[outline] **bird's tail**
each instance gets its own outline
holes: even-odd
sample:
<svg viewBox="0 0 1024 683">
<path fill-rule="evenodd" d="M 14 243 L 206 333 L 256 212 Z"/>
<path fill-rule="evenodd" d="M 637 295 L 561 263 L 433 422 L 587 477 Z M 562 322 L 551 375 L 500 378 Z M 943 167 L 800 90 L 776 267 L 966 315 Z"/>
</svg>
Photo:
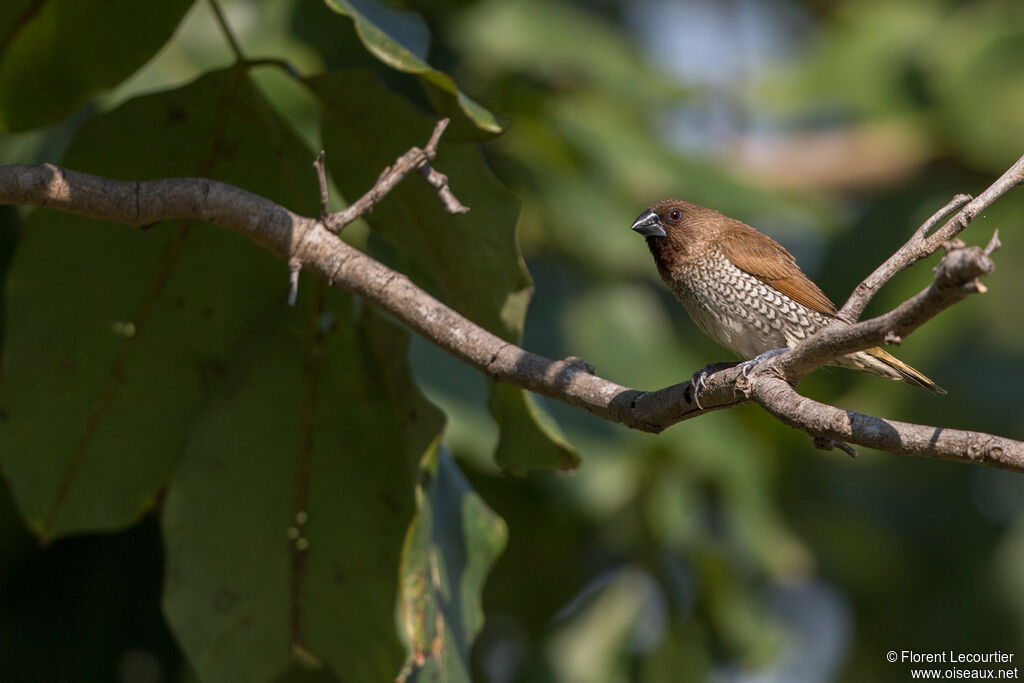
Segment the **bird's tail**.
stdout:
<svg viewBox="0 0 1024 683">
<path fill-rule="evenodd" d="M 938 394 L 946 394 L 947 392 L 930 379 L 912 367 L 896 358 L 879 347 L 875 347 L 861 352 L 856 353 L 837 359 L 836 364 L 846 367 L 857 369 L 879 376 L 898 381 L 902 381 L 913 386 Z"/>
</svg>

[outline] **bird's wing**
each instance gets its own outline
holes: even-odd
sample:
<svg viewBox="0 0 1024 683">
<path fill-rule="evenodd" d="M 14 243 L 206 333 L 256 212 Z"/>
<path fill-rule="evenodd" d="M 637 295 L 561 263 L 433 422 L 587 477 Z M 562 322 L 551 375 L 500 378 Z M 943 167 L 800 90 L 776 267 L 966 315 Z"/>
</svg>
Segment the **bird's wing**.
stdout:
<svg viewBox="0 0 1024 683">
<path fill-rule="evenodd" d="M 801 271 L 794 258 L 784 247 L 769 237 L 742 223 L 735 221 L 743 229 L 737 229 L 719 243 L 724 255 L 739 268 L 806 307 L 827 315 L 835 314 L 837 309 L 820 288 Z"/>
</svg>

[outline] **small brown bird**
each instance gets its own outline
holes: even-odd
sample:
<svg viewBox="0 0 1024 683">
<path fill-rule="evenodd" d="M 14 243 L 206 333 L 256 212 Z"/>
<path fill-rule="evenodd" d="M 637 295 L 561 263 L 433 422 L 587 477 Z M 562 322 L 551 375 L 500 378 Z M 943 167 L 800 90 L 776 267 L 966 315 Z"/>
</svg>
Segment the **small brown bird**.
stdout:
<svg viewBox="0 0 1024 683">
<path fill-rule="evenodd" d="M 641 214 L 631 228 L 645 237 L 661 277 L 701 330 L 742 359 L 749 360 L 770 352 L 780 352 L 829 324 L 837 310 L 825 294 L 798 267 L 793 256 L 777 242 L 747 225 L 711 209 L 682 200 L 670 199 L 656 204 Z M 924 375 L 880 348 L 875 347 L 838 358 L 830 364 L 860 370 L 941 394 L 947 393 Z M 703 373 L 697 373 L 694 378 L 697 388 L 702 383 Z"/>
</svg>

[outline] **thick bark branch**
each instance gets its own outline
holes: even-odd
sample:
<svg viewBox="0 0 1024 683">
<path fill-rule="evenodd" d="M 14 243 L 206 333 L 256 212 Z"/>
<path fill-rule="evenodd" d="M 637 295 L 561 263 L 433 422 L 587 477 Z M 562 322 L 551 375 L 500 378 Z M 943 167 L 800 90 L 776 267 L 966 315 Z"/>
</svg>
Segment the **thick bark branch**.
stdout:
<svg viewBox="0 0 1024 683">
<path fill-rule="evenodd" d="M 967 461 L 1014 471 L 1024 471 L 1024 443 L 984 433 L 913 424 L 879 418 L 821 403 L 800 395 L 786 382 L 777 378 L 763 376 L 754 382 L 751 391 L 752 397 L 777 419 L 816 438 L 840 443 L 847 442 L 897 454 L 911 454 L 963 462 Z"/>
<path fill-rule="evenodd" d="M 117 181 L 47 165 L 0 167 L 0 203 L 46 207 L 143 228 L 167 219 L 195 219 L 207 221 L 247 236 L 288 262 L 293 273 L 301 265 L 373 303 L 431 342 L 493 378 L 553 398 L 631 428 L 654 432 L 713 410 L 755 401 L 780 420 L 812 435 L 820 445 L 850 442 L 896 453 L 913 453 L 1024 471 L 1024 443 L 985 434 L 887 421 L 821 404 L 798 395 L 782 377 L 796 378 L 834 357 L 904 336 L 972 291 L 977 276 L 992 271 L 988 253 L 975 249 L 953 249 L 939 266 L 935 283 L 886 315 L 854 325 L 832 325 L 789 352 L 762 364 L 747 378 L 739 367 L 709 375 L 699 408 L 693 403 L 689 381 L 651 392 L 630 389 L 593 375 L 592 369 L 578 359 L 552 360 L 519 348 L 490 333 L 426 293 L 407 278 L 341 241 L 327 226 L 338 229 L 368 210 L 413 168 L 420 169 L 453 213 L 464 209 L 452 195 L 443 176 L 428 166 L 444 126 L 441 122 L 425 149 L 412 148 L 387 170 L 368 193 L 345 211 L 317 218 L 302 217 L 265 198 L 227 184 L 199 177 L 136 182 Z M 1024 159 L 1014 166 L 1018 173 L 1007 181 L 1008 173 L 927 240 L 955 224 L 955 233 L 1021 178 Z M 890 276 L 888 271 L 863 287 L 868 299 Z M 905 255 L 894 261 L 904 267 L 916 259 Z"/>
</svg>

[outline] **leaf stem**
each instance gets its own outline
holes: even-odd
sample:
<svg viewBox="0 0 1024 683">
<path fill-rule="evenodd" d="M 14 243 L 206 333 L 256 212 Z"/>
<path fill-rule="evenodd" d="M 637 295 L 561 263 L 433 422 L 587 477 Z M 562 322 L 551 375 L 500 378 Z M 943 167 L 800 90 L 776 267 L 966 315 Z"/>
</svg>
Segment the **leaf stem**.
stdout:
<svg viewBox="0 0 1024 683">
<path fill-rule="evenodd" d="M 233 33 L 221 9 L 217 0 L 209 0 L 209 3 L 222 30 L 238 62 L 243 62 L 247 61 L 236 38 Z"/>
</svg>

